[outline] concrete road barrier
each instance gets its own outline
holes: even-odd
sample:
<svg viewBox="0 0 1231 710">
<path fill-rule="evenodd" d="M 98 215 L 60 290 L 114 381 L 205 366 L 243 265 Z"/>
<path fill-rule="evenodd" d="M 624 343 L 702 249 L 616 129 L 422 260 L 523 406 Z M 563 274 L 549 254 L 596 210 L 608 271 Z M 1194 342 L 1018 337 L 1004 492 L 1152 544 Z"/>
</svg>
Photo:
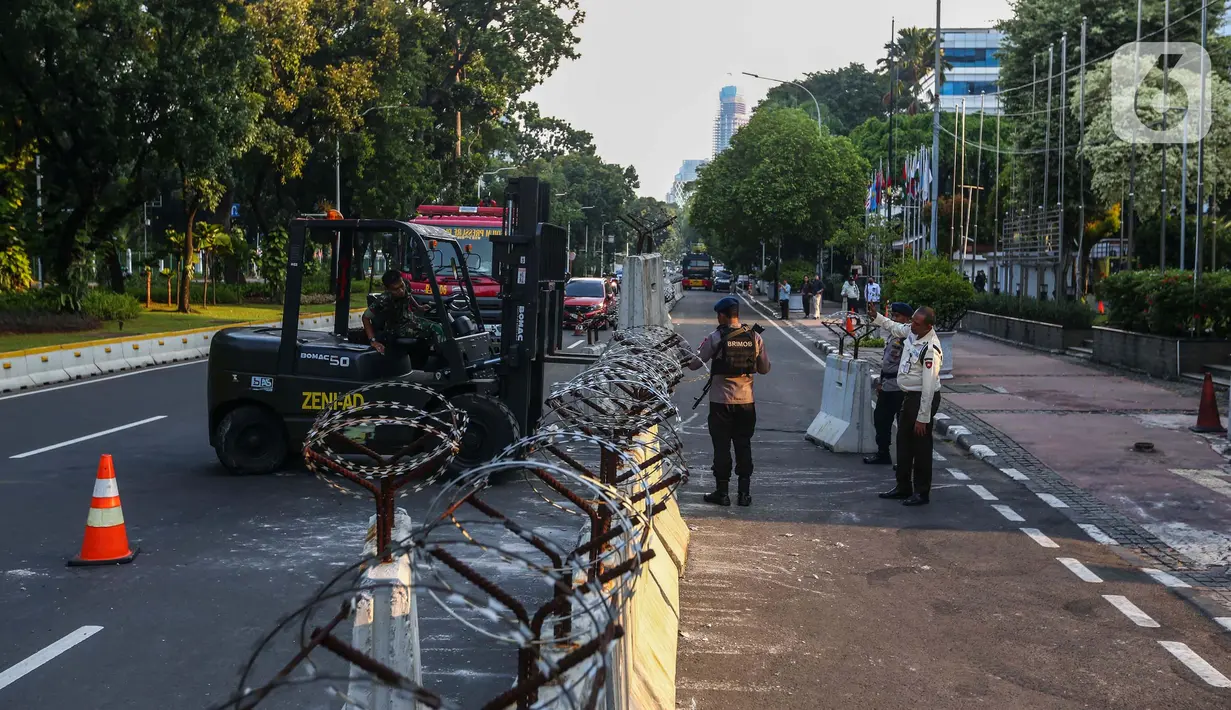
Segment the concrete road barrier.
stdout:
<svg viewBox="0 0 1231 710">
<path fill-rule="evenodd" d="M 827 355 L 822 390 L 821 410 L 808 428 L 806 439 L 838 453 L 872 453 L 876 451 L 872 398 L 872 366 L 866 362 L 831 353 Z"/>
<path fill-rule="evenodd" d="M 153 335 L 147 335 L 71 344 L 4 353 L 0 353 L 0 394 L 108 374 L 208 357 L 213 336 L 225 328 L 207 328 Z M 328 330 L 333 327 L 333 314 L 312 314 L 300 319 L 300 328 L 307 330 Z M 348 326 L 352 328 L 361 326 L 361 309 L 351 312 Z M 226 327 L 277 326 L 280 322 L 234 324 Z"/>
</svg>

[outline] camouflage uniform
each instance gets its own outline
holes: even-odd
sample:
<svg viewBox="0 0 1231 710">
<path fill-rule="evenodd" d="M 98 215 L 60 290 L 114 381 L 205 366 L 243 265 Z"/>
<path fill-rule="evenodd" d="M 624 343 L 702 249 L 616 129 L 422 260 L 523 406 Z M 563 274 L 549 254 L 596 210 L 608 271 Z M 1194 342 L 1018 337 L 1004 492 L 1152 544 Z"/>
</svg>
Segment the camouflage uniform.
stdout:
<svg viewBox="0 0 1231 710">
<path fill-rule="evenodd" d="M 394 338 L 425 338 L 434 343 L 440 342 L 444 339 L 443 328 L 439 323 L 420 317 L 412 310 L 411 298 L 408 287 L 406 296 L 399 298 L 386 291 L 377 295 L 367 314 L 369 318 L 378 329 L 381 335 Z"/>
</svg>

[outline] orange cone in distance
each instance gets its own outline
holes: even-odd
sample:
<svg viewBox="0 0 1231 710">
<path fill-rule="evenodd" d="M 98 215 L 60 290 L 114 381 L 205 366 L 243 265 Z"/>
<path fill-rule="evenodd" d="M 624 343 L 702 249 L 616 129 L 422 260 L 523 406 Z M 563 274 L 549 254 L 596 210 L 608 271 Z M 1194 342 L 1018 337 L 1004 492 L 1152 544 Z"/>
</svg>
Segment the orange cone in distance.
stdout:
<svg viewBox="0 0 1231 710">
<path fill-rule="evenodd" d="M 845 329 L 848 334 L 854 336 L 854 321 L 852 317 L 848 316 L 845 320 Z"/>
<path fill-rule="evenodd" d="M 1101 299 L 1098 303 L 1098 314 L 1101 315 L 1105 314 L 1105 308 L 1104 303 Z"/>
<path fill-rule="evenodd" d="M 80 566 L 130 563 L 137 555 L 139 550 L 130 550 L 111 456 L 105 453 L 100 459 L 83 542 L 80 554 L 67 562 L 68 566 Z"/>
<path fill-rule="evenodd" d="M 1198 415 L 1198 420 L 1195 426 L 1190 427 L 1191 431 L 1199 433 L 1224 433 L 1228 430 L 1221 425 L 1220 418 L 1218 411 L 1212 375 L 1207 372 L 1204 381 Z"/>
</svg>

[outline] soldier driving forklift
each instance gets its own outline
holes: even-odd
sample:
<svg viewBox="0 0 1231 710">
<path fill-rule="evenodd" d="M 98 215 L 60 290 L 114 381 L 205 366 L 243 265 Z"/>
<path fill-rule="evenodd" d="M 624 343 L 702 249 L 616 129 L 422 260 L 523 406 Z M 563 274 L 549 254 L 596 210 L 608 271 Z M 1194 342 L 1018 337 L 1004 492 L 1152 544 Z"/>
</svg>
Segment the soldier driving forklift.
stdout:
<svg viewBox="0 0 1231 710">
<path fill-rule="evenodd" d="M 534 177 L 510 180 L 504 234 L 493 236 L 493 273 L 502 283 L 502 332 L 499 346 L 483 327 L 468 264 L 469 255 L 451 235 L 436 227 L 393 220 L 296 218 L 290 222 L 284 311 L 280 326 L 229 328 L 216 335 L 210 349 L 208 387 L 210 440 L 221 462 L 230 470 L 245 473 L 272 473 L 298 453 L 319 411 L 361 404 L 353 391 L 370 384 L 388 381 L 415 383 L 433 389 L 468 414 L 470 423 L 452 467 L 457 471 L 489 460 L 524 433 L 535 429 L 541 416 L 545 364 L 586 364 L 586 357 L 559 354 L 561 334 L 546 324 L 558 324 L 562 316 L 566 258 L 564 230 L 544 222 L 551 192 Z M 368 296 L 369 309 L 358 324 L 351 320 L 352 265 L 358 234 L 392 236 L 394 262 L 427 283 L 429 304 L 418 306 L 394 267 L 381 279 L 386 291 Z M 300 307 L 304 260 L 313 239 L 332 242 L 334 258 L 334 322 L 330 331 L 300 330 Z M 450 261 L 460 284 L 448 296 L 436 280 L 436 257 Z M 411 397 L 414 389 L 388 388 Z M 426 407 L 426 401 L 405 401 L 410 406 Z M 375 238 L 365 240 L 375 252 Z"/>
</svg>

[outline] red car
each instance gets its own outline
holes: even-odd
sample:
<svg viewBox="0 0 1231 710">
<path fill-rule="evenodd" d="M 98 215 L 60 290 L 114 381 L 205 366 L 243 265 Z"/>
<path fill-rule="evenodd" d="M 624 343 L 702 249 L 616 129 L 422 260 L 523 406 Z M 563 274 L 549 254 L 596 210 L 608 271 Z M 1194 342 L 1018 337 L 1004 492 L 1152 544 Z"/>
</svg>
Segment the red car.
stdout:
<svg viewBox="0 0 1231 710">
<path fill-rule="evenodd" d="M 567 284 L 565 290 L 565 310 L 563 327 L 574 328 L 578 323 L 595 319 L 601 319 L 601 328 L 613 324 L 617 317 L 614 293 L 607 283 L 605 278 L 573 278 Z"/>
</svg>

